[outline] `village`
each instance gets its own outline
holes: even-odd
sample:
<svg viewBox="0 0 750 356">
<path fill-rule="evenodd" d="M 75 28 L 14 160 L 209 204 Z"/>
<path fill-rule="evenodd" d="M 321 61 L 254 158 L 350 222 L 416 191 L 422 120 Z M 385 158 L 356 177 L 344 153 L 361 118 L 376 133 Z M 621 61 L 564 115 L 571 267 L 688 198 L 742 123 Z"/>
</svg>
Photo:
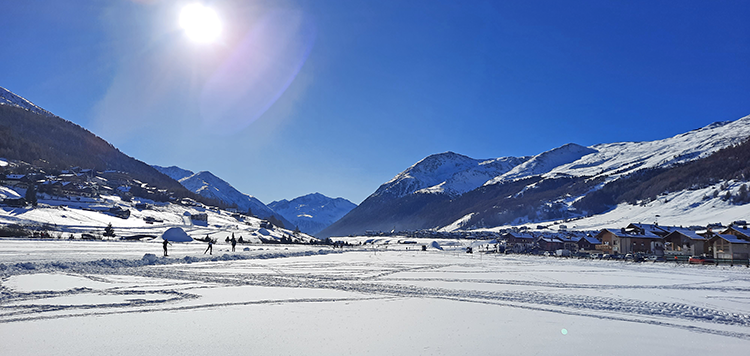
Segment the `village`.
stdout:
<svg viewBox="0 0 750 356">
<path fill-rule="evenodd" d="M 172 201 L 176 200 L 172 193 L 165 189 L 160 189 L 133 178 L 127 173 L 113 170 L 101 171 L 74 167 L 57 173 L 48 173 L 43 170 L 36 168 L 26 173 L 12 173 L 0 174 L 0 186 L 12 188 L 19 188 L 27 191 L 31 186 L 37 194 L 75 201 L 86 197 L 91 198 L 103 195 L 116 195 L 129 202 L 135 195 L 154 201 Z M 6 197 L 2 203 L 9 206 L 23 206 L 33 203 L 33 198 L 27 197 Z"/>
<path fill-rule="evenodd" d="M 509 232 L 502 235 L 501 240 L 505 243 L 506 249 L 515 253 L 554 253 L 559 256 L 569 256 L 640 261 L 647 260 L 684 262 L 702 264 L 719 264 L 748 265 L 748 258 L 750 254 L 750 232 L 745 221 L 735 221 L 727 227 L 713 226 L 700 230 L 654 224 L 632 223 L 623 228 L 605 228 L 594 234 L 573 232 L 538 236 L 529 232 Z"/>
<path fill-rule="evenodd" d="M 487 246 L 486 251 L 493 252 L 617 260 L 691 263 L 698 264 L 715 264 L 746 265 L 750 264 L 750 230 L 745 221 L 735 221 L 727 226 L 715 223 L 705 227 L 692 226 L 688 228 L 679 226 L 669 226 L 657 224 L 631 223 L 621 228 L 604 228 L 598 231 L 568 231 L 563 224 L 558 232 L 529 229 L 525 227 L 515 227 L 498 231 L 446 231 L 430 230 L 387 232 L 369 231 L 365 234 L 372 237 L 401 236 L 408 238 L 428 238 L 490 240 L 494 243 Z M 407 240 L 400 243 L 412 243 Z M 473 248 L 466 251 L 474 252 Z"/>
</svg>

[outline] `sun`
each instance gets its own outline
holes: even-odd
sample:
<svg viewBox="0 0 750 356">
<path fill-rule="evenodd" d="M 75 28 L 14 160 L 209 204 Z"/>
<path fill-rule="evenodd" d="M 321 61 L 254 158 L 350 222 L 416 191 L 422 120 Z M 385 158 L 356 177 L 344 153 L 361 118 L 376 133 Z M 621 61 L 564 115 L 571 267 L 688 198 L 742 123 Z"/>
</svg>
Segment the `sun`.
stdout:
<svg viewBox="0 0 750 356">
<path fill-rule="evenodd" d="M 222 27 L 220 19 L 216 12 L 210 7 L 197 3 L 193 3 L 183 7 L 179 16 L 179 21 L 180 27 L 184 30 L 187 37 L 196 42 L 201 43 L 211 43 L 217 41 L 222 31 Z"/>
</svg>

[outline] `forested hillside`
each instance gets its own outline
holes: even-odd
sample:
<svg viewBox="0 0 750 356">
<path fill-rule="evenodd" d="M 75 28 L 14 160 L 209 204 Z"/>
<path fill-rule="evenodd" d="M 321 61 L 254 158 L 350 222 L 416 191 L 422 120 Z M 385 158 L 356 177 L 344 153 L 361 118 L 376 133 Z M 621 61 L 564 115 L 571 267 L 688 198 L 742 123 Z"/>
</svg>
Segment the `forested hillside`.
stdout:
<svg viewBox="0 0 750 356">
<path fill-rule="evenodd" d="M 217 202 L 209 202 L 202 197 L 189 191 L 173 179 L 159 172 L 147 164 L 126 155 L 104 140 L 83 128 L 71 122 L 55 116 L 44 116 L 20 108 L 7 105 L 0 105 L 0 157 L 12 160 L 19 160 L 49 171 L 61 170 L 76 167 L 92 169 L 100 171 L 113 170 L 126 172 L 133 178 L 170 191 L 178 197 L 188 197 L 214 205 Z"/>
</svg>

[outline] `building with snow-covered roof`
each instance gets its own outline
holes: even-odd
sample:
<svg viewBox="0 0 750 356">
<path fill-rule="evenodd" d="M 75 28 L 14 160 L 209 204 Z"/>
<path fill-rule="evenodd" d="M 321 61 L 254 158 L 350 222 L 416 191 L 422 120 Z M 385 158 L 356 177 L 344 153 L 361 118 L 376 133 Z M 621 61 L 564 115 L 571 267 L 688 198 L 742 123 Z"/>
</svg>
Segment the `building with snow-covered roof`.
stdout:
<svg viewBox="0 0 750 356">
<path fill-rule="evenodd" d="M 641 253 L 648 253 L 663 254 L 663 238 L 648 231 L 643 231 L 642 233 L 629 231 L 624 229 L 603 229 L 594 237 L 602 242 L 595 248 L 601 250 L 605 253 L 614 254 Z"/>
<path fill-rule="evenodd" d="M 685 231 L 690 230 L 682 227 L 661 225 L 657 223 L 653 224 L 631 223 L 625 229 L 630 232 L 639 233 L 649 232 L 656 235 L 663 237 L 674 231 Z"/>
<path fill-rule="evenodd" d="M 529 249 L 533 248 L 535 243 L 536 238 L 532 235 L 526 233 L 514 232 L 510 232 L 503 235 L 502 239 L 506 241 L 508 248 L 516 252 L 520 252 Z"/>
<path fill-rule="evenodd" d="M 711 247 L 713 251 L 713 257 L 719 259 L 748 259 L 750 256 L 750 238 L 745 238 L 729 234 L 716 234 L 708 240 L 708 243 Z"/>
<path fill-rule="evenodd" d="M 538 238 L 537 237 L 536 242 L 541 249 L 547 251 L 553 251 L 564 248 L 564 244 L 562 240 L 557 237 L 551 236 L 542 236 Z"/>
<path fill-rule="evenodd" d="M 721 234 L 728 234 L 740 237 L 741 238 L 748 240 L 750 240 L 750 230 L 746 225 L 744 226 L 731 226 L 723 231 L 722 232 Z"/>
<path fill-rule="evenodd" d="M 670 254 L 679 255 L 695 256 L 707 253 L 707 240 L 705 236 L 701 235 L 694 231 L 685 229 L 679 229 L 671 232 L 664 237 L 665 252 L 669 250 Z"/>
<path fill-rule="evenodd" d="M 585 235 L 587 236 L 585 236 L 580 237 L 577 242 L 578 248 L 578 249 L 588 251 L 597 249 L 596 248 L 596 246 L 601 245 L 601 241 L 600 241 L 592 236 Z"/>
</svg>

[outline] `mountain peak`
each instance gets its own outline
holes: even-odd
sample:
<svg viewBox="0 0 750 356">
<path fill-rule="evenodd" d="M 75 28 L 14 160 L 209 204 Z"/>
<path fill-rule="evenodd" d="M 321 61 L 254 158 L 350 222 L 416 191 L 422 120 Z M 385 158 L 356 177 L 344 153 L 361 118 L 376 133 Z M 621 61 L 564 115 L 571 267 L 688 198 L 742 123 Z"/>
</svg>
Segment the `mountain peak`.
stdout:
<svg viewBox="0 0 750 356">
<path fill-rule="evenodd" d="M 156 165 L 152 165 L 153 168 L 175 180 L 179 182 L 182 179 L 192 176 L 194 172 L 176 166 L 164 167 Z"/>
<path fill-rule="evenodd" d="M 569 143 L 562 146 L 555 148 L 532 157 L 532 158 L 514 168 L 501 176 L 496 177 L 489 181 L 484 185 L 489 185 L 508 180 L 512 180 L 546 173 L 559 166 L 576 161 L 587 155 L 599 152 L 595 149 L 586 147 L 573 143 Z"/>
<path fill-rule="evenodd" d="M 415 193 L 426 194 L 447 194 L 451 196 L 457 196 L 480 186 L 489 179 L 505 173 L 520 163 L 524 162 L 527 158 L 505 157 L 490 160 L 484 159 L 476 159 L 449 151 L 444 153 L 434 154 L 426 157 L 399 174 L 388 182 L 380 186 L 372 196 L 385 196 L 397 198 Z"/>
<path fill-rule="evenodd" d="M 30 101 L 0 86 L 0 105 L 5 105 L 12 106 L 24 109 L 28 111 L 36 113 L 45 116 L 56 116 L 48 111 L 34 104 Z"/>
<path fill-rule="evenodd" d="M 343 198 L 331 198 L 317 192 L 295 198 L 290 201 L 286 200 L 276 201 L 268 204 L 269 207 L 300 228 L 301 231 L 310 234 L 316 234 L 348 213 L 357 205 Z"/>
</svg>

